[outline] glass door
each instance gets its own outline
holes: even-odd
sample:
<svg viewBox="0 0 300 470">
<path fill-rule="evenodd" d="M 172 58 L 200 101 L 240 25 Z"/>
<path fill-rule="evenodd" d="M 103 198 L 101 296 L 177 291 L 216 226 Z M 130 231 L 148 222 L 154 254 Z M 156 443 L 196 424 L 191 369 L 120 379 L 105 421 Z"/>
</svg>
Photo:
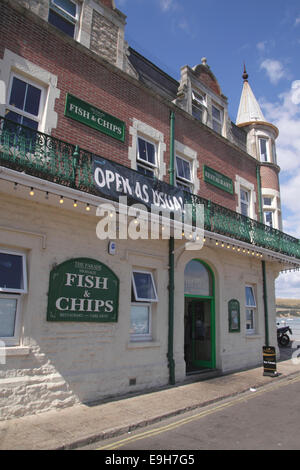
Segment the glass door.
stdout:
<svg viewBox="0 0 300 470">
<path fill-rule="evenodd" d="M 199 299 L 186 297 L 185 302 L 185 357 L 187 369 L 187 372 L 196 371 L 203 368 L 215 368 L 214 359 L 214 330 L 212 310 L 212 299 Z"/>
</svg>

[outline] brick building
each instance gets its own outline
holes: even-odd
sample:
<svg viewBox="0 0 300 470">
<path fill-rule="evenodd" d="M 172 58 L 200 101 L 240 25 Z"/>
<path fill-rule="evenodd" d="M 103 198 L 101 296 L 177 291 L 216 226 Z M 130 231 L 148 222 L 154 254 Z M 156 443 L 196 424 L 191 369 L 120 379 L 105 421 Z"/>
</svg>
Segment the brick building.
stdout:
<svg viewBox="0 0 300 470">
<path fill-rule="evenodd" d="M 280 193 L 275 141 L 279 131 L 264 118 L 248 82 L 246 70 L 237 123 L 230 122 L 227 109 L 228 103 L 205 58 L 195 67 L 182 67 L 180 81 L 175 80 L 128 45 L 124 38 L 126 17 L 114 7 L 114 0 L 0 0 L 0 196 L 1 200 L 0 249 L 0 388 L 4 398 L 1 413 L 3 419 L 105 398 L 185 380 L 187 374 L 198 374 L 208 370 L 226 372 L 262 363 L 262 346 L 276 343 L 274 282 L 280 271 L 300 264 L 300 242 L 281 231 Z M 158 218 L 159 238 L 151 239 L 149 224 L 142 236 L 142 224 L 136 203 L 150 204 L 151 196 L 159 211 L 166 206 L 182 215 L 183 203 L 204 209 L 204 240 L 191 234 L 164 236 L 164 219 Z M 100 229 L 111 216 L 116 237 L 104 237 Z M 118 196 L 127 196 L 126 217 L 122 219 Z M 124 228 L 134 236 L 123 238 Z"/>
</svg>

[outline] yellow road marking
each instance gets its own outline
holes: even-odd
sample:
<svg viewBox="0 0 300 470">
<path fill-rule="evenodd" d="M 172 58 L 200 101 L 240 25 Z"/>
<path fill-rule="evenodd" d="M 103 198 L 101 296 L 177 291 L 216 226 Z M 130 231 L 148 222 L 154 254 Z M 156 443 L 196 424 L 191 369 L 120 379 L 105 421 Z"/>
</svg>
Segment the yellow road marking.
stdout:
<svg viewBox="0 0 300 470">
<path fill-rule="evenodd" d="M 99 448 L 96 450 L 116 450 L 130 442 L 134 442 L 146 438 L 158 435 L 160 434 L 177 428 L 195 420 L 205 417 L 209 415 L 217 412 L 225 408 L 233 406 L 240 402 L 246 401 L 251 398 L 253 398 L 266 392 L 280 387 L 289 384 L 300 381 L 300 377 L 295 378 L 282 381 L 269 387 L 265 387 L 261 390 L 252 393 L 245 396 L 231 399 L 229 402 L 223 403 L 207 410 L 198 413 L 192 416 L 182 419 L 170 424 L 141 433 L 135 436 L 131 436 L 120 440 Z"/>
</svg>

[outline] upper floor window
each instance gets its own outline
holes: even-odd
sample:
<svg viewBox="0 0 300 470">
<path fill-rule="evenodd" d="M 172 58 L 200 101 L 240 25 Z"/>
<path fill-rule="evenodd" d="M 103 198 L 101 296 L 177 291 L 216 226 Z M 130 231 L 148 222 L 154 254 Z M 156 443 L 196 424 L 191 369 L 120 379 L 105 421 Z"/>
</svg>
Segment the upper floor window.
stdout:
<svg viewBox="0 0 300 470">
<path fill-rule="evenodd" d="M 270 160 L 269 156 L 268 139 L 264 138 L 259 138 L 259 145 L 260 157 L 260 161 L 265 162 L 269 161 Z"/>
<path fill-rule="evenodd" d="M 250 213 L 250 193 L 247 189 L 243 188 L 241 188 L 240 191 L 240 198 L 241 214 L 245 216 L 249 217 Z"/>
<path fill-rule="evenodd" d="M 206 122 L 206 109 L 207 107 L 206 100 L 205 96 L 195 91 L 192 91 L 192 115 L 197 119 L 202 122 Z"/>
<path fill-rule="evenodd" d="M 276 146 L 274 141 L 272 141 L 272 151 L 273 163 L 277 164 L 277 159 Z"/>
<path fill-rule="evenodd" d="M 222 134 L 223 120 L 223 111 L 214 105 L 212 105 L 212 126 L 214 130 L 220 134 Z"/>
<path fill-rule="evenodd" d="M 137 154 L 137 171 L 138 171 L 146 176 L 153 178 L 155 175 L 155 169 L 157 168 L 156 145 L 152 142 L 148 141 L 141 137 L 138 137 Z"/>
<path fill-rule="evenodd" d="M 9 96 L 6 112 L 6 118 L 18 123 L 36 130 L 38 129 L 41 117 L 43 106 L 42 107 L 43 97 L 43 88 L 26 79 L 13 74 L 10 81 Z"/>
<path fill-rule="evenodd" d="M 191 162 L 178 156 L 176 156 L 176 184 L 178 187 L 182 187 L 183 189 L 188 191 L 192 191 L 192 179 Z"/>
<path fill-rule="evenodd" d="M 79 16 L 79 6 L 76 2 L 69 0 L 50 0 L 50 5 L 48 21 L 53 25 L 74 39 L 77 24 Z"/>
</svg>

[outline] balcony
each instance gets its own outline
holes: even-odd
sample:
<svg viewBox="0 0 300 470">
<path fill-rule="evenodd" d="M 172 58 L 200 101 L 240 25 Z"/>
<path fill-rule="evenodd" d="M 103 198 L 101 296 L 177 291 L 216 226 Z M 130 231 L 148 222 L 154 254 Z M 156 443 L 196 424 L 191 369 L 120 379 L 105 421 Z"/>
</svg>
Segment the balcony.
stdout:
<svg viewBox="0 0 300 470">
<path fill-rule="evenodd" d="M 0 117 L 0 165 L 36 177 L 91 194 L 98 195 L 93 179 L 92 162 L 93 154 L 76 146 L 10 121 Z M 293 237 L 278 230 L 260 223 L 196 195 L 185 192 L 185 203 L 204 204 L 204 227 L 206 231 L 222 235 L 238 241 L 269 250 L 300 260 L 300 241 Z"/>
</svg>

